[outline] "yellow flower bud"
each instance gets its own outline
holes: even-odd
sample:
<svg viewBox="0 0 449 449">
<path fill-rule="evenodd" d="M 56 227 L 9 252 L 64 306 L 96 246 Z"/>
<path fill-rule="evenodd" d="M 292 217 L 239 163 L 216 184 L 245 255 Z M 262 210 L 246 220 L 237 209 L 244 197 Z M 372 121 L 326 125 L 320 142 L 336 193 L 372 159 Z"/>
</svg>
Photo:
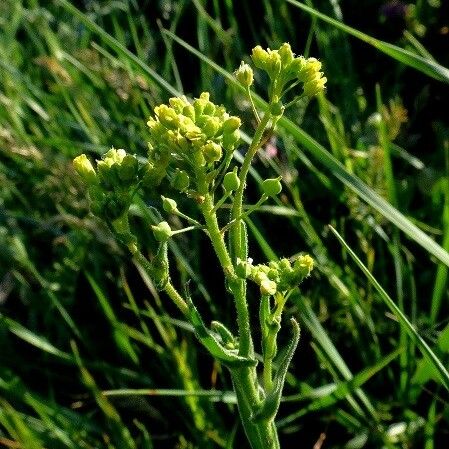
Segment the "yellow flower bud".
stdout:
<svg viewBox="0 0 449 449">
<path fill-rule="evenodd" d="M 275 282 L 270 280 L 267 278 L 262 281 L 260 285 L 260 290 L 261 294 L 265 296 L 267 295 L 271 296 L 275 294 L 277 290 L 277 286 Z"/>
<path fill-rule="evenodd" d="M 236 130 L 241 126 L 241 122 L 240 118 L 235 116 L 232 116 L 225 120 L 223 124 L 223 133 L 232 133 Z"/>
<path fill-rule="evenodd" d="M 285 68 L 293 61 L 294 57 L 294 55 L 291 49 L 291 47 L 289 43 L 285 43 L 279 48 L 278 52 L 281 58 L 281 62 L 284 69 Z"/>
<path fill-rule="evenodd" d="M 174 109 L 171 108 L 164 104 L 154 107 L 154 111 L 160 122 L 164 126 L 169 129 L 174 129 L 178 128 L 179 124 L 179 119 L 177 114 Z"/>
<path fill-rule="evenodd" d="M 278 76 L 281 70 L 281 58 L 278 52 L 274 50 L 269 52 L 269 55 L 266 66 L 266 70 L 269 76 L 273 79 Z"/>
<path fill-rule="evenodd" d="M 254 78 L 253 70 L 252 70 L 250 66 L 242 61 L 240 67 L 235 71 L 235 75 L 240 84 L 245 87 L 249 87 L 253 84 Z"/>
<path fill-rule="evenodd" d="M 309 81 L 305 82 L 304 87 L 304 95 L 306 95 L 310 97 L 312 97 L 316 95 L 324 90 L 327 79 L 326 77 L 320 77 L 323 75 L 320 71 L 317 76 Z"/>
<path fill-rule="evenodd" d="M 81 177 L 86 184 L 91 185 L 98 183 L 97 175 L 91 163 L 85 154 L 81 154 L 80 156 L 76 157 L 73 161 L 73 166 L 77 172 Z"/>
<path fill-rule="evenodd" d="M 206 162 L 211 163 L 216 162 L 220 160 L 222 156 L 222 149 L 220 145 L 214 142 L 208 142 L 207 144 L 202 147 L 202 152 L 206 161 Z"/>
<path fill-rule="evenodd" d="M 253 61 L 255 66 L 260 69 L 265 69 L 267 64 L 268 58 L 269 57 L 268 52 L 263 49 L 260 45 L 259 45 L 254 48 L 253 48 L 251 57 Z"/>
</svg>

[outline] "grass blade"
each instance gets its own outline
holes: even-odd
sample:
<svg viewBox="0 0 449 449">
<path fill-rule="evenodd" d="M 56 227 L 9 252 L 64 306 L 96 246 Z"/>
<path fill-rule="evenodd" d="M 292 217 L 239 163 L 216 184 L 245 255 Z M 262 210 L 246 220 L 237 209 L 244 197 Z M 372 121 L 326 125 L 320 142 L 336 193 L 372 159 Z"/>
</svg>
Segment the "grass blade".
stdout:
<svg viewBox="0 0 449 449">
<path fill-rule="evenodd" d="M 433 78 L 443 82 L 449 83 L 449 69 L 437 63 L 432 59 L 427 59 L 423 57 L 389 43 L 379 40 L 351 27 L 332 18 L 312 8 L 294 0 L 286 0 L 291 4 L 314 16 L 355 37 L 365 42 L 394 59 L 423 73 Z"/>
<path fill-rule="evenodd" d="M 385 303 L 397 318 L 401 326 L 403 326 L 412 340 L 413 340 L 424 356 L 432 365 L 436 370 L 443 385 L 449 390 L 449 373 L 437 356 L 418 333 L 412 324 L 391 298 L 374 277 L 337 231 L 332 226 L 328 226 L 332 232 L 336 236 L 338 240 L 365 275 L 377 291 Z"/>
</svg>

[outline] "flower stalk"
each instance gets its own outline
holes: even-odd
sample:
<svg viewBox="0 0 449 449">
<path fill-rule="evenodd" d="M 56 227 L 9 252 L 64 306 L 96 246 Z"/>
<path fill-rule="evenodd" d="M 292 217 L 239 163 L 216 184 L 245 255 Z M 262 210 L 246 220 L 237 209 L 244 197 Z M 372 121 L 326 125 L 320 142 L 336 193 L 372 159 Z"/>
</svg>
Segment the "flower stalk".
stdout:
<svg viewBox="0 0 449 449">
<path fill-rule="evenodd" d="M 244 213 L 243 203 L 249 169 L 257 152 L 274 131 L 277 122 L 287 107 L 299 99 L 311 98 L 324 89 L 326 79 L 320 71 L 321 63 L 315 59 L 294 56 L 289 44 L 284 44 L 277 50 L 254 47 L 251 58 L 255 67 L 266 72 L 270 81 L 268 88 L 268 107 L 259 113 L 252 102 L 251 87 L 254 83 L 253 69 L 243 61 L 235 75 L 246 91 L 258 124 L 241 166 L 228 170 L 240 141 L 241 118 L 229 114 L 224 107 L 211 102 L 209 93 L 205 92 L 191 102 L 184 97 L 171 98 L 168 104 L 158 105 L 148 123 L 150 137 L 148 159 L 144 164 L 122 149 L 111 149 L 94 166 L 84 154 L 74 159 L 74 167 L 86 183 L 92 212 L 106 222 L 119 240 L 126 246 L 134 259 L 146 272 L 157 288 L 168 296 L 194 328 L 199 341 L 215 359 L 229 369 L 244 430 L 252 449 L 280 449 L 280 444 L 274 421 L 279 407 L 286 374 L 299 340 L 299 327 L 295 319 L 291 319 L 293 334 L 280 360 L 278 356 L 277 337 L 282 325 L 282 312 L 290 294 L 311 272 L 314 263 L 309 255 L 302 255 L 293 260 L 285 258 L 265 264 L 254 264 L 248 256 L 248 242 L 245 218 L 283 190 L 280 178 L 267 179 L 262 184 L 262 196 L 256 204 Z M 224 293 L 233 297 L 236 311 L 237 336 L 222 323 L 215 320 L 208 328 L 186 290 L 183 296 L 171 281 L 168 254 L 168 242 L 179 234 L 198 230 L 205 230 L 225 278 Z M 135 195 L 144 194 L 150 189 L 167 193 L 168 185 L 173 189 L 189 199 L 199 212 L 199 218 L 193 218 L 179 210 L 177 202 L 171 198 L 161 195 L 161 212 L 168 215 L 167 219 L 151 225 L 156 250 L 152 259 L 144 256 L 127 217 Z M 258 284 L 260 291 L 259 321 L 261 340 L 257 347 L 262 353 L 263 366 L 260 383 L 247 296 L 247 282 Z M 221 224 L 217 212 L 228 198 L 232 202 L 229 222 Z M 190 226 L 174 230 L 169 222 L 171 214 L 183 218 Z M 282 103 L 286 93 L 302 84 L 302 91 L 291 102 Z"/>
</svg>

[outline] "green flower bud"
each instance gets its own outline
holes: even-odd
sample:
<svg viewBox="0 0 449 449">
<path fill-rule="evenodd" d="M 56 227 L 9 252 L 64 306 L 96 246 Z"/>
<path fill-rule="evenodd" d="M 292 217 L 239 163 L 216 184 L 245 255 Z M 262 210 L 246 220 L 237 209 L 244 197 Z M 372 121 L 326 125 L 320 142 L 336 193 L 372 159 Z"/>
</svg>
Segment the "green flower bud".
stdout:
<svg viewBox="0 0 449 449">
<path fill-rule="evenodd" d="M 143 174 L 141 178 L 142 180 L 142 184 L 147 187 L 153 187 L 158 186 L 166 175 L 166 170 L 164 164 L 163 166 L 155 167 L 153 163 L 149 162 L 143 169 Z"/>
<path fill-rule="evenodd" d="M 271 296 L 275 294 L 277 290 L 277 286 L 275 282 L 268 279 L 264 279 L 261 283 L 260 286 L 260 290 L 261 294 L 265 296 L 267 295 Z"/>
<path fill-rule="evenodd" d="M 252 53 L 251 57 L 255 66 L 260 69 L 264 69 L 266 68 L 269 56 L 267 51 L 266 51 L 259 45 L 252 49 Z"/>
<path fill-rule="evenodd" d="M 127 154 L 123 159 L 123 160 L 119 166 L 118 171 L 119 178 L 126 183 L 131 183 L 136 180 L 138 169 L 138 162 L 136 157 L 132 155 Z"/>
<path fill-rule="evenodd" d="M 203 114 L 208 115 L 212 115 L 215 113 L 216 109 L 216 108 L 215 104 L 209 101 L 208 101 L 205 106 L 203 112 Z"/>
<path fill-rule="evenodd" d="M 228 150 L 232 150 L 236 147 L 235 146 L 240 139 L 240 132 L 237 128 L 233 133 L 227 133 L 223 134 L 222 145 L 225 150 L 230 151 Z"/>
<path fill-rule="evenodd" d="M 206 160 L 204 155 L 202 151 L 202 147 L 196 149 L 195 150 L 192 155 L 192 161 L 194 165 L 198 167 L 202 167 L 206 165 Z"/>
<path fill-rule="evenodd" d="M 172 108 L 179 114 L 182 113 L 184 108 L 189 105 L 189 103 L 184 95 L 183 97 L 173 97 L 169 99 L 169 103 Z"/>
<path fill-rule="evenodd" d="M 175 173 L 172 178 L 171 183 L 172 187 L 180 191 L 184 191 L 189 187 L 190 183 L 190 178 L 186 171 L 182 170 L 176 169 Z"/>
<path fill-rule="evenodd" d="M 306 254 L 307 255 L 302 255 L 297 258 L 294 263 L 293 268 L 296 276 L 297 274 L 300 278 L 300 281 L 306 277 L 309 276 L 312 270 L 314 265 L 314 261 L 312 257 L 311 256 Z"/>
<path fill-rule="evenodd" d="M 273 197 L 277 195 L 281 192 L 282 188 L 281 181 L 280 183 L 280 178 L 270 178 L 272 179 L 267 179 L 263 181 L 262 186 L 262 190 L 264 194 L 270 197 Z"/>
<path fill-rule="evenodd" d="M 73 161 L 73 165 L 75 169 L 80 176 L 87 185 L 93 185 L 98 183 L 97 175 L 91 163 L 85 154 L 81 154 L 80 156 L 76 157 Z"/>
<path fill-rule="evenodd" d="M 223 185 L 224 189 L 228 192 L 234 191 L 238 189 L 240 185 L 240 180 L 236 172 L 237 171 L 234 171 L 226 173 L 223 179 Z"/>
<path fill-rule="evenodd" d="M 97 162 L 97 170 L 99 179 L 104 187 L 109 188 L 110 188 L 115 184 L 114 173 L 112 169 L 112 165 L 109 164 L 107 160 L 100 160 L 98 161 Z"/>
<path fill-rule="evenodd" d="M 201 129 L 205 136 L 208 138 L 215 136 L 220 128 L 220 120 L 216 117 L 208 117 L 205 122 Z"/>
<path fill-rule="evenodd" d="M 292 77 L 299 77 L 300 73 L 302 73 L 303 70 L 306 64 L 306 59 L 302 56 L 298 56 L 300 57 L 297 57 L 293 60 L 288 68 L 288 74 Z"/>
<path fill-rule="evenodd" d="M 269 53 L 269 57 L 267 61 L 267 63 L 266 70 L 268 74 L 272 79 L 276 78 L 279 74 L 281 70 L 281 58 L 278 52 L 274 50 Z"/>
<path fill-rule="evenodd" d="M 198 123 L 198 119 L 203 113 L 205 107 L 208 102 L 208 99 L 203 98 L 202 99 L 200 95 L 200 98 L 194 100 L 193 105 L 195 113 L 196 121 L 196 123 Z"/>
<path fill-rule="evenodd" d="M 237 262 L 235 271 L 236 271 L 237 276 L 243 279 L 250 277 L 253 267 L 251 263 L 246 261 L 242 261 L 241 259 L 237 258 Z"/>
<path fill-rule="evenodd" d="M 270 105 L 270 113 L 276 116 L 281 116 L 283 113 L 285 108 L 284 107 L 281 101 L 278 101 L 271 104 Z"/>
<path fill-rule="evenodd" d="M 164 242 L 168 240 L 172 235 L 172 231 L 170 226 L 166 221 L 162 221 L 157 225 L 152 225 L 151 228 L 153 233 L 156 240 L 160 242 Z"/>
<path fill-rule="evenodd" d="M 154 111 L 160 122 L 164 126 L 169 129 L 177 129 L 179 125 L 179 119 L 177 114 L 174 109 L 171 108 L 164 104 L 154 107 Z"/>
<path fill-rule="evenodd" d="M 208 142 L 207 144 L 202 147 L 202 152 L 204 156 L 207 163 L 211 163 L 216 162 L 220 160 L 222 156 L 222 149 L 220 145 L 214 142 Z"/>
<path fill-rule="evenodd" d="M 284 69 L 285 68 L 293 61 L 294 57 L 294 55 L 291 49 L 291 47 L 289 43 L 285 43 L 279 48 L 278 52 L 281 58 L 281 62 Z"/>
<path fill-rule="evenodd" d="M 254 78 L 253 70 L 252 70 L 250 66 L 242 61 L 240 67 L 234 72 L 235 76 L 241 85 L 245 87 L 249 87 L 253 84 Z"/>
<path fill-rule="evenodd" d="M 106 195 L 105 200 L 103 204 L 102 213 L 104 213 L 105 217 L 110 220 L 114 220 L 121 216 L 126 212 L 129 207 L 129 198 L 125 195 L 121 196 L 113 193 L 109 193 L 111 194 Z"/>
<path fill-rule="evenodd" d="M 189 118 L 193 121 L 195 121 L 195 110 L 193 106 L 189 104 L 183 108 L 182 113 L 183 115 Z"/>
<path fill-rule="evenodd" d="M 312 79 L 304 84 L 304 95 L 306 95 L 310 97 L 312 97 L 323 91 L 325 89 L 325 85 L 327 81 L 327 77 L 320 77 L 324 74 L 322 72 L 318 72 L 318 73 L 315 79 Z"/>
<path fill-rule="evenodd" d="M 236 130 L 241 126 L 241 122 L 240 118 L 235 116 L 230 116 L 232 117 L 227 118 L 223 124 L 223 133 L 226 134 L 232 133 Z"/>
<path fill-rule="evenodd" d="M 177 211 L 177 204 L 175 200 L 162 196 L 161 195 L 162 201 L 162 206 L 165 212 L 166 211 L 168 213 L 173 213 Z"/>
</svg>

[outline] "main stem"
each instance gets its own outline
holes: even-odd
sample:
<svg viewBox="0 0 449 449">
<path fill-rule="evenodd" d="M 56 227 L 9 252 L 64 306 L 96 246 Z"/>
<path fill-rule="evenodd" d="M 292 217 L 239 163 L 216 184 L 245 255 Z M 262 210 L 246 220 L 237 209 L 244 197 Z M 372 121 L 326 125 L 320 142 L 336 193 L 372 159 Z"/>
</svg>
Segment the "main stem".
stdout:
<svg viewBox="0 0 449 449">
<path fill-rule="evenodd" d="M 263 133 L 271 117 L 270 111 L 266 111 L 256 130 L 241 167 L 239 174 L 240 185 L 235 194 L 232 210 L 231 217 L 235 222 L 231 230 L 231 244 L 233 247 L 233 253 L 237 259 L 240 255 L 241 244 L 240 237 L 240 231 L 242 218 L 243 200 L 243 195 L 246 184 L 246 179 L 253 159 L 261 144 Z"/>
<path fill-rule="evenodd" d="M 204 200 L 200 206 L 213 247 L 223 269 L 235 298 L 239 333 L 239 354 L 253 359 L 254 353 L 246 295 L 246 285 L 244 280 L 240 280 L 236 275 L 223 235 L 219 227 L 214 207 L 213 195 L 204 190 Z M 257 374 L 254 367 L 231 368 L 231 376 L 236 394 L 239 411 L 243 426 L 248 439 L 253 449 L 279 449 L 279 443 L 274 421 L 253 422 L 252 417 L 260 405 L 261 401 L 258 390 Z M 206 189 L 201 180 L 198 187 Z"/>
</svg>

